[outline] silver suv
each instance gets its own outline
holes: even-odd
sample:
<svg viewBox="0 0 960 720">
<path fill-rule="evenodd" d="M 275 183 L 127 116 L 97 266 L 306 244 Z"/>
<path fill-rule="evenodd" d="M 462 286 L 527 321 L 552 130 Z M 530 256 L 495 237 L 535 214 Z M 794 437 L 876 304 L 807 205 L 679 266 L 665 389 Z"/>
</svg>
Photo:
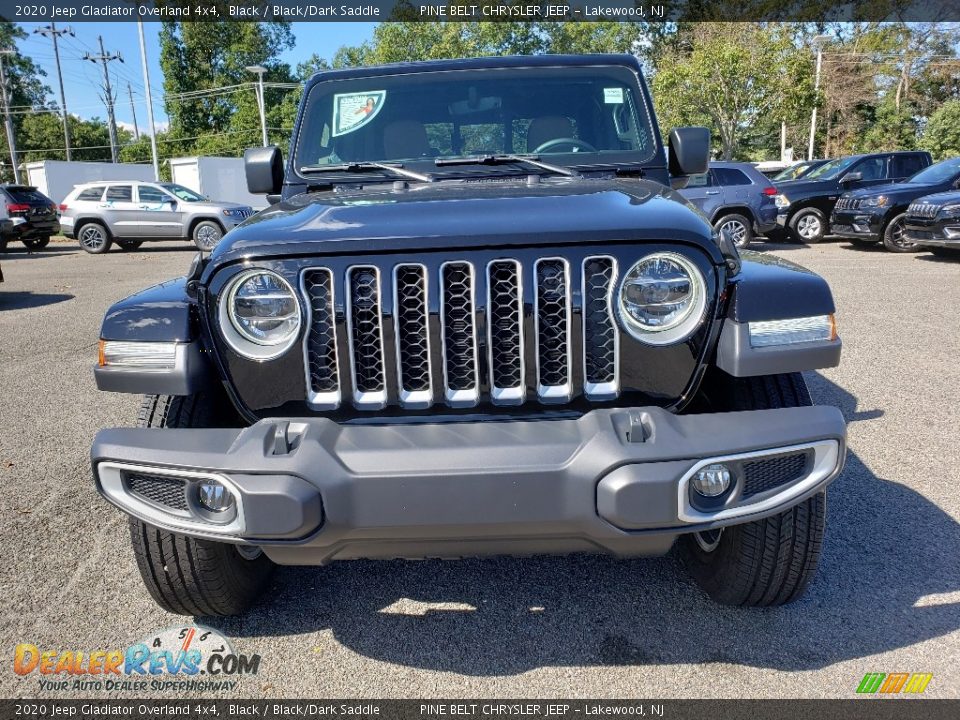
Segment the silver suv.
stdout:
<svg viewBox="0 0 960 720">
<path fill-rule="evenodd" d="M 105 253 L 114 241 L 124 250 L 137 249 L 144 241 L 180 239 L 191 241 L 202 251 L 211 251 L 226 232 L 255 213 L 250 206 L 234 203 L 213 201 L 179 184 L 130 181 L 99 181 L 77 185 L 61 203 L 61 227 L 65 237 L 78 239 L 81 248 L 92 254 Z"/>
</svg>

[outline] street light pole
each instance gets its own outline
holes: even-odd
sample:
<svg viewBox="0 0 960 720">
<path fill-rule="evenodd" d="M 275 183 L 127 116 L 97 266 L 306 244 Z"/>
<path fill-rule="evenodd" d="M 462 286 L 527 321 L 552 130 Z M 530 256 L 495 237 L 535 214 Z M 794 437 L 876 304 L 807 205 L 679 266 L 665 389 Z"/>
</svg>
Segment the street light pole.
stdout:
<svg viewBox="0 0 960 720">
<path fill-rule="evenodd" d="M 265 100 L 263 78 L 268 69 L 260 65 L 252 65 L 245 68 L 248 72 L 254 73 L 258 75 L 258 102 L 262 133 L 262 142 L 264 147 L 269 145 L 265 111 Z"/>
<path fill-rule="evenodd" d="M 61 109 L 64 128 L 64 132 L 66 156 L 67 161 L 72 161 L 71 139 L 71 131 L 69 125 L 66 101 L 58 47 L 58 38 L 64 35 L 75 36 L 72 28 L 68 27 L 64 29 L 58 30 L 52 21 L 49 26 L 38 28 L 33 31 L 35 34 L 39 34 L 45 37 L 49 36 L 52 38 L 55 61 L 57 70 L 61 103 Z"/>
<path fill-rule="evenodd" d="M 152 159 L 155 181 L 160 181 L 157 144 L 150 79 L 149 75 L 143 24 L 142 20 L 138 18 L 138 27 L 142 69 L 144 79 L 144 83 L 147 106 L 148 121 L 150 130 Z"/>
<path fill-rule="evenodd" d="M 3 63 L 3 56 L 13 54 L 13 50 L 5 49 L 0 51 L 0 92 L 2 92 L 3 107 L 5 115 L 5 120 L 6 132 L 15 184 L 20 184 L 20 176 L 15 138 L 15 134 L 12 121 L 12 116 L 10 111 L 7 80 Z"/>
<path fill-rule="evenodd" d="M 813 38 L 813 42 L 816 44 L 817 50 L 815 77 L 815 95 L 818 96 L 822 61 L 822 57 L 823 43 L 829 41 L 832 37 L 825 35 L 818 35 Z M 817 117 L 817 103 L 818 97 L 815 97 L 811 118 L 811 123 L 808 152 L 808 160 L 812 160 L 814 156 L 814 147 Z"/>
</svg>

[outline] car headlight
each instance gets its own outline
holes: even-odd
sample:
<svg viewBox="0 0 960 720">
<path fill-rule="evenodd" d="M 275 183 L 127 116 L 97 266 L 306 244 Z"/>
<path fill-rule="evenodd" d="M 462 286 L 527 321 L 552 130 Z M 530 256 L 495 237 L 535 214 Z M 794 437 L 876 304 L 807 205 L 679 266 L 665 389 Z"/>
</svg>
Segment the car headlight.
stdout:
<svg viewBox="0 0 960 720">
<path fill-rule="evenodd" d="M 875 207 L 882 208 L 887 206 L 890 202 L 889 196 L 882 195 L 880 196 L 864 198 L 861 204 L 861 207 Z"/>
<path fill-rule="evenodd" d="M 791 203 L 786 195 L 781 193 L 775 196 L 775 203 L 776 207 L 780 208 L 784 208 L 788 207 Z"/>
<path fill-rule="evenodd" d="M 276 273 L 267 270 L 253 269 L 239 274 L 228 286 L 221 301 L 219 310 L 221 329 L 225 338 L 234 349 L 244 356 L 260 360 L 272 359 L 286 352 L 296 339 L 299 332 L 301 321 L 301 312 L 297 295 L 289 283 Z"/>
<path fill-rule="evenodd" d="M 939 209 L 938 214 L 943 215 L 953 215 L 960 214 L 960 205 L 956 204 L 951 205 L 947 205 Z"/>
<path fill-rule="evenodd" d="M 620 286 L 619 301 L 619 315 L 623 328 L 639 341 L 653 345 L 669 345 L 684 340 L 700 325 L 706 306 L 707 296 L 706 285 L 702 275 L 693 263 L 681 255 L 670 252 L 660 252 L 648 256 L 636 262 L 624 276 Z"/>
</svg>

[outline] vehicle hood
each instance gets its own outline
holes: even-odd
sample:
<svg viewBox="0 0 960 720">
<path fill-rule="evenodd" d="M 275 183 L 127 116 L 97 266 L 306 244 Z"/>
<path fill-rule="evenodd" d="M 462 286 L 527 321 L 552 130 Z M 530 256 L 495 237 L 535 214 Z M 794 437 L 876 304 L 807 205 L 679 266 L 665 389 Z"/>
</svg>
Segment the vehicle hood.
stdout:
<svg viewBox="0 0 960 720">
<path fill-rule="evenodd" d="M 919 197 L 936 191 L 941 186 L 938 184 L 902 183 L 888 183 L 854 190 L 844 193 L 844 197 L 859 199 L 883 195 L 908 198 L 913 197 Z"/>
<path fill-rule="evenodd" d="M 716 262 L 723 262 L 707 220 L 677 193 L 656 182 L 642 180 L 562 178 L 536 181 L 524 178 L 486 178 L 481 181 L 442 181 L 409 186 L 405 183 L 380 183 L 353 190 L 303 193 L 264 210 L 225 235 L 210 258 L 216 266 L 246 259 L 304 255 L 353 254 L 527 245 L 552 245 L 654 240 L 672 240 L 704 247 Z"/>
<path fill-rule="evenodd" d="M 784 181 L 774 183 L 779 193 L 785 194 L 792 202 L 795 198 L 807 197 L 828 192 L 836 192 L 840 184 L 837 179 L 820 180 L 814 180 L 796 179 L 798 180 Z"/>
<path fill-rule="evenodd" d="M 250 208 L 251 206 L 247 204 L 232 202 L 207 200 L 207 201 L 182 202 L 181 205 L 187 208 L 197 211 L 214 211 L 226 209 L 231 209 Z"/>
<path fill-rule="evenodd" d="M 941 206 L 953 204 L 960 204 L 960 191 L 948 191 L 925 195 L 918 200 L 920 202 Z"/>
</svg>

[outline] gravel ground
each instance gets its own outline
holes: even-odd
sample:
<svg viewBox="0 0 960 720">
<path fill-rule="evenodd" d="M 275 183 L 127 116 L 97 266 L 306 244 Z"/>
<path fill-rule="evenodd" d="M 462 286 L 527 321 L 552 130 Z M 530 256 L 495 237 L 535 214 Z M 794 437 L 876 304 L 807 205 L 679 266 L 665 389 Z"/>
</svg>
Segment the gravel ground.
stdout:
<svg viewBox="0 0 960 720">
<path fill-rule="evenodd" d="M 233 638 L 237 651 L 262 655 L 260 674 L 240 680 L 237 695 L 304 697 L 850 697 L 865 672 L 933 672 L 927 696 L 960 698 L 960 491 L 951 479 L 960 466 L 960 263 L 827 244 L 817 247 L 771 246 L 766 248 L 827 276 L 836 295 L 845 347 L 842 367 L 807 377 L 816 402 L 841 406 L 849 423 L 850 449 L 846 469 L 830 490 L 827 540 L 818 578 L 802 601 L 778 610 L 738 610 L 715 606 L 696 589 L 673 557 L 635 562 L 596 557 L 475 560 L 456 562 L 354 562 L 323 568 L 283 568 L 276 574 L 269 601 L 242 618 L 207 623 Z M 117 648 L 183 619 L 158 610 L 142 587 L 127 540 L 125 518 L 95 495 L 88 466 L 90 438 L 101 427 L 133 424 L 138 398 L 96 392 L 91 370 L 100 320 L 109 304 L 147 285 L 185 271 L 193 254 L 184 244 L 153 245 L 140 252 L 90 256 L 64 241 L 29 255 L 18 244 L 0 258 L 7 282 L 0 286 L 0 501 L 0 649 L 0 696 L 38 696 L 38 674 L 21 679 L 12 672 L 12 649 L 20 641 L 60 650 Z M 64 691 L 58 697 L 105 695 Z"/>
</svg>

